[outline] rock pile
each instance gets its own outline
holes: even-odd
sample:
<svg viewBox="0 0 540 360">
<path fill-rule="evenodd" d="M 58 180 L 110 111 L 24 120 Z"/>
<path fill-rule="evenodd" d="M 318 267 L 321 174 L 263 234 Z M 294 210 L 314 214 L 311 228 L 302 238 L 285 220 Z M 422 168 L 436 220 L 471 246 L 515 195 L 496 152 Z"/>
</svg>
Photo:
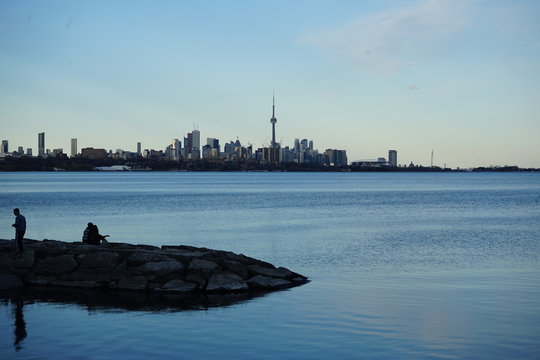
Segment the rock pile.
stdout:
<svg viewBox="0 0 540 360">
<path fill-rule="evenodd" d="M 25 286 L 37 286 L 126 290 L 146 292 L 191 294 L 192 293 L 227 293 L 283 289 L 307 283 L 307 278 L 282 267 L 277 268 L 272 264 L 236 253 L 188 246 L 163 246 L 159 248 L 154 246 L 119 243 L 110 243 L 98 246 L 90 245 L 79 242 L 70 243 L 51 240 L 38 241 L 25 239 L 25 254 L 16 258 L 13 241 L 0 240 L 0 291 Z"/>
</svg>

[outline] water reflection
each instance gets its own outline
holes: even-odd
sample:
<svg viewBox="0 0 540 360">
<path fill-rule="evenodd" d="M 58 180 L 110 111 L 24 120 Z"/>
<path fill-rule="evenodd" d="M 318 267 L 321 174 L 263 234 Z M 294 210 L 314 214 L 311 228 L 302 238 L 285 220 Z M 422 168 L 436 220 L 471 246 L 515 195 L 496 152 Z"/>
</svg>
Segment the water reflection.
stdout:
<svg viewBox="0 0 540 360">
<path fill-rule="evenodd" d="M 26 323 L 24 319 L 24 304 L 32 304 L 38 302 L 75 306 L 93 313 L 98 312 L 111 313 L 137 311 L 151 312 L 155 313 L 206 310 L 216 307 L 224 307 L 241 304 L 250 300 L 267 295 L 269 292 L 200 295 L 152 294 L 116 291 L 105 292 L 101 291 L 85 290 L 38 288 L 25 288 L 8 291 L 0 291 L 0 306 L 12 307 L 12 312 L 14 324 L 14 338 L 13 343 L 15 350 L 19 351 L 24 348 L 24 341 L 27 336 Z"/>
<path fill-rule="evenodd" d="M 260 292 L 217 294 L 198 295 L 141 293 L 124 291 L 99 291 L 79 289 L 44 288 L 26 288 L 0 292 L 0 300 L 11 301 L 15 306 L 18 322 L 24 323 L 22 311 L 23 302 L 42 302 L 73 305 L 87 309 L 88 311 L 107 312 L 141 311 L 152 312 L 172 312 L 192 310 L 206 310 L 210 308 L 229 306 L 242 303 L 260 297 L 267 295 L 270 291 Z"/>
<path fill-rule="evenodd" d="M 14 323 L 14 338 L 15 336 L 14 342 L 14 346 L 16 351 L 22 350 L 22 344 L 27 335 L 26 328 L 26 324 L 24 320 L 23 309 L 23 299 L 17 298 L 11 300 L 13 307 L 13 312 L 15 320 Z"/>
</svg>

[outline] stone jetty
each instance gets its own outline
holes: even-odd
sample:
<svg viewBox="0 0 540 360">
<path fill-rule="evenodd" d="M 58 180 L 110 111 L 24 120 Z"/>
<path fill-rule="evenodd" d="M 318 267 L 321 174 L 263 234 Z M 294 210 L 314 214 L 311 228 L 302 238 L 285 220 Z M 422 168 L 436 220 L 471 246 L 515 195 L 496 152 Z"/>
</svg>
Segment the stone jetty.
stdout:
<svg viewBox="0 0 540 360">
<path fill-rule="evenodd" d="M 25 250 L 23 255 L 15 258 L 15 246 L 12 240 L 0 240 L 0 290 L 34 287 L 131 291 L 158 294 L 214 294 L 243 293 L 279 290 L 304 284 L 309 281 L 306 277 L 291 271 L 254 258 L 232 252 L 187 246 L 163 246 L 135 245 L 123 243 L 106 243 L 98 246 L 85 244 L 81 242 L 65 242 L 50 240 L 37 241 L 24 239 Z"/>
</svg>

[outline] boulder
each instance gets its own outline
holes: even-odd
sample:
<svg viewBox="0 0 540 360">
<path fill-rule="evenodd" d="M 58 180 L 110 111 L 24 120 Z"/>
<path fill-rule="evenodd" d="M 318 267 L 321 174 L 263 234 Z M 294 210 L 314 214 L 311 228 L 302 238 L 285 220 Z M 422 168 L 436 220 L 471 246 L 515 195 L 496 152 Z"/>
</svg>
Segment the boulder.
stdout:
<svg viewBox="0 0 540 360">
<path fill-rule="evenodd" d="M 55 257 L 51 257 L 38 261 L 35 267 L 35 273 L 39 274 L 50 275 L 55 275 L 70 272 L 77 268 L 77 264 L 72 255 L 63 255 Z"/>
<path fill-rule="evenodd" d="M 174 272 L 180 273 L 183 268 L 184 268 L 183 264 L 178 261 L 170 259 L 170 261 L 160 262 L 149 262 L 144 264 L 137 267 L 132 270 L 133 273 L 139 275 L 151 275 L 157 277 L 164 276 Z"/>
<path fill-rule="evenodd" d="M 247 281 L 248 287 L 256 289 L 280 289 L 289 287 L 293 286 L 291 282 L 283 279 L 269 277 L 261 275 L 256 275 Z"/>
<path fill-rule="evenodd" d="M 106 268 L 111 269 L 117 266 L 119 261 L 119 254 L 114 252 L 96 252 L 79 255 L 77 258 L 81 269 L 91 268 Z"/>
<path fill-rule="evenodd" d="M 33 268 L 35 261 L 35 251 L 32 249 L 26 249 L 21 256 L 15 258 L 15 267 L 21 269 L 29 269 Z"/>
<path fill-rule="evenodd" d="M 96 282 L 94 281 L 67 281 L 57 280 L 53 280 L 49 282 L 49 285 L 54 286 L 70 287 L 83 288 L 95 288 L 96 286 Z"/>
<path fill-rule="evenodd" d="M 240 262 L 229 260 L 225 260 L 220 263 L 220 264 L 223 270 L 237 274 L 245 280 L 246 280 L 250 277 L 250 273 L 248 267 L 242 263 Z"/>
<path fill-rule="evenodd" d="M 18 277 L 14 275 L 10 274 L 0 274 L 0 290 L 7 290 L 23 286 L 24 285 L 21 279 Z"/>
<path fill-rule="evenodd" d="M 168 292 L 183 293 L 187 293 L 195 291 L 198 287 L 197 284 L 189 282 L 184 281 L 179 279 L 174 279 L 176 280 L 171 280 L 164 284 L 160 289 L 160 290 Z"/>
<path fill-rule="evenodd" d="M 189 265 L 188 267 L 188 271 L 202 274 L 207 280 L 210 275 L 211 275 L 211 273 L 219 267 L 217 263 L 207 260 L 197 259 L 193 259 Z"/>
<path fill-rule="evenodd" d="M 219 273 L 214 273 L 210 278 L 207 285 L 206 290 L 209 292 L 229 292 L 244 291 L 248 290 L 248 286 L 242 278 L 235 274 L 227 272 L 221 272 Z"/>
<path fill-rule="evenodd" d="M 152 252 L 135 252 L 130 256 L 129 256 L 127 260 L 129 265 L 140 265 L 151 262 L 155 262 L 174 261 L 171 257 L 161 254 Z"/>
<path fill-rule="evenodd" d="M 135 276 L 133 277 L 125 277 L 120 279 L 118 283 L 118 289 L 125 290 L 129 290 L 144 291 L 146 290 L 148 285 L 148 281 L 146 277 L 142 276 Z"/>
<path fill-rule="evenodd" d="M 276 268 L 270 268 L 264 267 L 257 265 L 250 265 L 249 268 L 253 273 L 263 275 L 269 277 L 271 277 L 283 279 L 291 279 L 296 276 L 296 274 L 287 269 L 282 267 Z"/>
</svg>

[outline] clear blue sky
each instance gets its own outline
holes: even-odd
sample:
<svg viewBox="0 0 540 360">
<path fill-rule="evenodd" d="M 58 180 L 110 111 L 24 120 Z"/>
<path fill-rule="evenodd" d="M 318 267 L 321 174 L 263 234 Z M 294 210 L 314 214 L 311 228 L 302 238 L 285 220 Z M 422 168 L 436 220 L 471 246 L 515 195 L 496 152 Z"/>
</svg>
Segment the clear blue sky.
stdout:
<svg viewBox="0 0 540 360">
<path fill-rule="evenodd" d="M 433 148 L 436 165 L 454 167 L 505 165 L 540 168 L 540 1 L 458 1 L 355 1 L 290 0 L 284 1 L 94 1 L 0 0 L 0 139 L 8 139 L 11 151 L 20 146 L 37 150 L 37 133 L 46 132 L 46 148 L 62 148 L 69 153 L 71 137 L 78 138 L 78 146 L 136 151 L 136 142 L 141 141 L 144 148 L 164 149 L 173 138 L 181 138 L 197 124 L 203 143 L 207 137 L 218 137 L 222 143 L 239 138 L 242 143 L 257 146 L 270 143 L 272 92 L 276 94 L 277 139 L 290 146 L 296 137 L 312 139 L 319 150 L 330 148 L 347 149 L 349 160 L 387 157 L 388 149 L 398 150 L 398 162 L 429 165 Z"/>
</svg>

